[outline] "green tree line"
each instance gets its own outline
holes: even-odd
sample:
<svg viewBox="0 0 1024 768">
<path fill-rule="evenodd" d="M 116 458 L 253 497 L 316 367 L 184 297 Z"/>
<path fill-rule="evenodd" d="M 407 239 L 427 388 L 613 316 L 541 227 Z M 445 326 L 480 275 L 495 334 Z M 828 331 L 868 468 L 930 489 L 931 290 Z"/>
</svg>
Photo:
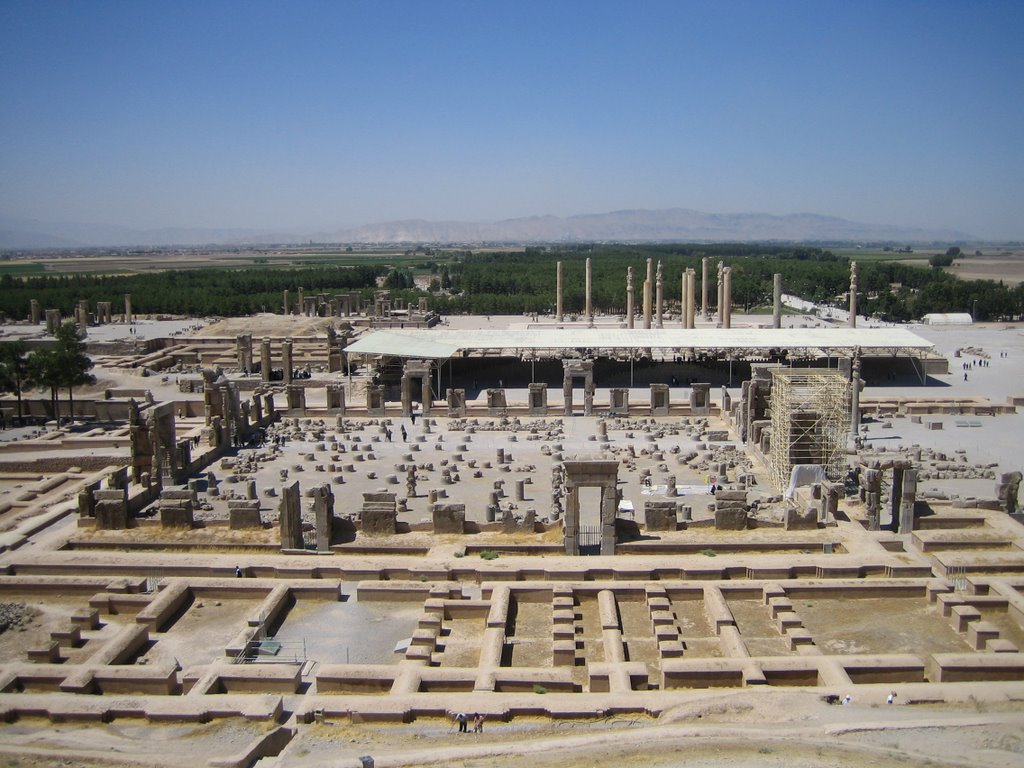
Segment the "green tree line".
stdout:
<svg viewBox="0 0 1024 768">
<path fill-rule="evenodd" d="M 135 312 L 228 316 L 280 310 L 282 290 L 303 287 L 307 293 L 357 290 L 368 298 L 380 281 L 394 296 L 412 304 L 427 294 L 430 308 L 443 314 L 490 314 L 553 313 L 556 305 L 556 261 L 563 261 L 563 306 L 567 313 L 583 312 L 585 259 L 591 257 L 593 302 L 597 311 L 624 312 L 626 305 L 626 271 L 633 267 L 636 309 L 640 311 L 647 259 L 663 263 L 664 295 L 669 306 L 679 307 L 682 276 L 687 267 L 695 271 L 697 301 L 701 294 L 701 259 L 709 259 L 709 298 L 713 307 L 717 296 L 717 265 L 720 260 L 732 269 L 733 305 L 740 312 L 771 304 L 773 273 L 782 273 L 784 291 L 818 303 L 833 304 L 848 291 L 850 260 L 821 248 L 778 245 L 730 244 L 660 244 L 652 245 L 577 245 L 555 248 L 532 247 L 512 252 L 444 251 L 428 291 L 416 288 L 410 270 L 385 266 L 319 267 L 283 270 L 259 268 L 235 270 L 201 269 L 127 276 L 0 277 L 0 310 L 17 319 L 28 316 L 30 298 L 70 315 L 76 300 L 113 301 L 117 313 L 120 294 L 131 293 Z M 859 311 L 891 320 L 912 320 L 931 312 L 971 312 L 980 320 L 1015 319 L 1024 315 L 1024 287 L 995 282 L 959 280 L 936 265 L 910 264 L 884 260 L 865 260 L 858 263 Z"/>
<path fill-rule="evenodd" d="M 10 317 L 23 318 L 28 316 L 31 298 L 39 300 L 43 309 L 54 308 L 69 316 L 78 301 L 84 299 L 94 308 L 97 301 L 112 301 L 114 313 L 120 312 L 122 294 L 131 294 L 133 312 L 154 313 L 239 316 L 261 311 L 281 311 L 283 290 L 291 290 L 293 300 L 300 285 L 307 293 L 361 291 L 372 292 L 379 278 L 389 271 L 384 265 L 351 267 L 314 267 L 291 270 L 263 269 L 200 269 L 148 273 L 143 275 L 70 275 L 17 278 L 8 274 L 0 278 L 0 311 Z"/>
</svg>

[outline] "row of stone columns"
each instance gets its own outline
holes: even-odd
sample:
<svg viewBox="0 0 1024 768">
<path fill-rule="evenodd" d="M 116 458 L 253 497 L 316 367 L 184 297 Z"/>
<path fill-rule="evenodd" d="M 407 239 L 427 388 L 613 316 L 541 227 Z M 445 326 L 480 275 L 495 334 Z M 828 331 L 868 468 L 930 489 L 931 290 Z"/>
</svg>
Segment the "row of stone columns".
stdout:
<svg viewBox="0 0 1024 768">
<path fill-rule="evenodd" d="M 643 286 L 643 328 L 650 329 L 654 323 L 657 328 L 664 328 L 664 283 L 662 265 L 659 260 L 655 273 L 653 260 L 649 257 L 646 261 L 646 276 Z M 720 327 L 731 328 L 732 301 L 732 268 L 719 261 L 717 276 L 717 304 Z M 681 285 L 683 328 L 694 328 L 696 311 L 695 290 L 695 270 L 688 268 L 683 273 Z M 585 264 L 585 316 L 589 327 L 593 327 L 594 317 L 592 297 L 592 261 L 587 257 Z M 773 274 L 773 328 L 782 328 L 782 274 Z M 633 268 L 627 267 L 626 316 L 627 328 L 634 329 L 635 295 Z M 849 301 L 849 327 L 856 327 L 857 297 L 858 283 L 856 262 L 851 262 Z M 708 258 L 702 256 L 701 313 L 705 320 L 710 320 Z M 563 288 L 563 263 L 559 260 L 556 265 L 556 317 L 559 322 L 564 321 Z M 285 305 L 287 313 L 287 291 L 285 291 Z"/>
<path fill-rule="evenodd" d="M 330 297 L 322 293 L 307 297 L 303 287 L 299 287 L 295 304 L 296 314 L 314 317 L 319 315 L 321 307 L 325 307 L 329 316 L 336 317 L 348 317 L 359 312 L 360 297 L 358 291 L 336 294 Z M 285 315 L 291 314 L 292 308 L 292 297 L 289 289 L 284 289 L 282 293 L 282 308 Z M 418 307 L 419 311 L 426 311 L 426 297 L 421 297 Z"/>
<path fill-rule="evenodd" d="M 38 300 L 31 298 L 29 322 L 33 325 L 37 325 L 45 321 L 47 333 L 54 333 L 61 323 L 61 314 L 59 309 L 48 309 L 43 311 Z M 99 300 L 96 304 L 96 310 L 93 318 L 96 324 L 108 324 L 113 323 L 112 302 Z M 74 309 L 74 320 L 80 327 L 85 328 L 89 325 L 90 317 L 88 301 L 83 299 L 77 302 Z M 125 303 L 124 322 L 129 323 L 133 322 L 130 294 L 124 294 Z"/>
</svg>

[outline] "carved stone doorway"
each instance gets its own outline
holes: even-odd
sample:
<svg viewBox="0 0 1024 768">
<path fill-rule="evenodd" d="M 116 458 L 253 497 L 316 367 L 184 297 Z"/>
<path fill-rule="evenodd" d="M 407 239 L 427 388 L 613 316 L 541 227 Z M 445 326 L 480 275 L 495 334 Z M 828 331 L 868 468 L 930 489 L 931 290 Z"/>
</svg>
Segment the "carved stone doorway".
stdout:
<svg viewBox="0 0 1024 768">
<path fill-rule="evenodd" d="M 618 462 L 601 460 L 563 461 L 565 472 L 565 488 L 567 497 L 563 530 L 565 551 L 569 555 L 579 555 L 595 547 L 600 555 L 615 555 L 616 535 L 615 524 L 618 508 L 618 483 L 617 478 Z M 585 530 L 580 524 L 580 488 L 595 487 L 600 490 L 600 523 L 597 532 L 588 525 Z"/>
</svg>

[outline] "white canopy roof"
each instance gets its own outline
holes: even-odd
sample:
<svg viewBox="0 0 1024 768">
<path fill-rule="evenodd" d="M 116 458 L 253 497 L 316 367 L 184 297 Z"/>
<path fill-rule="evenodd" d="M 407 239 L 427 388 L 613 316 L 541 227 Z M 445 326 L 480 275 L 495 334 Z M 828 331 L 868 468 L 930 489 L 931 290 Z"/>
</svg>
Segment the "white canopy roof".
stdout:
<svg viewBox="0 0 1024 768">
<path fill-rule="evenodd" d="M 931 325 L 969 325 L 973 324 L 973 319 L 970 313 L 928 313 L 923 316 L 924 322 Z"/>
<path fill-rule="evenodd" d="M 555 352 L 566 349 L 615 350 L 621 349 L 730 351 L 743 353 L 777 349 L 796 351 L 852 351 L 858 347 L 865 353 L 923 352 L 934 348 L 932 343 L 903 328 L 817 328 L 757 329 L 747 328 L 725 329 L 629 329 L 597 327 L 493 330 L 409 329 L 376 331 L 364 336 L 346 348 L 347 353 L 412 358 L 444 359 L 470 351 L 493 354 L 532 352 Z"/>
</svg>

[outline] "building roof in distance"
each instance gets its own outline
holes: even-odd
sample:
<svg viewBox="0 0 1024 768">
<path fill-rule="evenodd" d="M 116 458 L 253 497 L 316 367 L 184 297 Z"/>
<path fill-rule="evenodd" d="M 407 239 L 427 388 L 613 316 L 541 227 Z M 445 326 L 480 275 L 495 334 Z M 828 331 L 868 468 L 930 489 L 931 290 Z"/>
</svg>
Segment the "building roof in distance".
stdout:
<svg viewBox="0 0 1024 768">
<path fill-rule="evenodd" d="M 934 344 L 904 328 L 763 328 L 633 329 L 598 327 L 554 328 L 465 330 L 443 329 L 394 329 L 377 331 L 365 335 L 346 348 L 347 353 L 375 356 L 440 359 L 473 352 L 491 355 L 533 353 L 556 353 L 562 350 L 650 350 L 654 351 L 693 350 L 712 352 L 752 353 L 769 350 L 850 352 L 859 347 L 864 354 L 890 354 L 930 351 Z"/>
</svg>

